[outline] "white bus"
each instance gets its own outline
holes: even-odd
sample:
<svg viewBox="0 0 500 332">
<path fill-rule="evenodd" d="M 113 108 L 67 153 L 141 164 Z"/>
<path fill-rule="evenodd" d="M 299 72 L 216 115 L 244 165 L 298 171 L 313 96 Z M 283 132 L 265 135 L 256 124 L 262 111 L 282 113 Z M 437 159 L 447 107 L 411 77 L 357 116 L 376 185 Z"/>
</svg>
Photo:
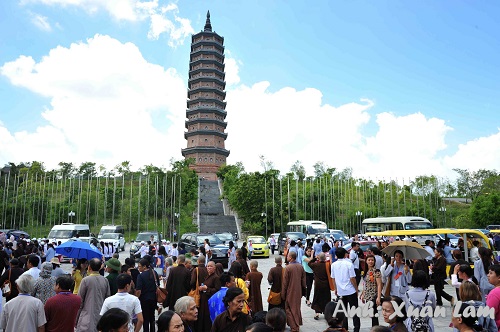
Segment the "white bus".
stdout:
<svg viewBox="0 0 500 332">
<path fill-rule="evenodd" d="M 386 217 L 368 218 L 363 220 L 362 225 L 362 230 L 363 234 L 370 232 L 378 232 L 396 230 L 410 230 L 429 229 L 433 228 L 432 224 L 428 219 L 420 217 L 410 216 L 409 217 L 405 216 L 406 217 Z"/>
<path fill-rule="evenodd" d="M 287 224 L 287 230 L 290 232 L 301 232 L 305 234 L 309 238 L 314 238 L 316 234 L 321 233 L 327 233 L 328 229 L 326 223 L 318 220 L 300 220 L 298 221 L 292 221 Z"/>
</svg>

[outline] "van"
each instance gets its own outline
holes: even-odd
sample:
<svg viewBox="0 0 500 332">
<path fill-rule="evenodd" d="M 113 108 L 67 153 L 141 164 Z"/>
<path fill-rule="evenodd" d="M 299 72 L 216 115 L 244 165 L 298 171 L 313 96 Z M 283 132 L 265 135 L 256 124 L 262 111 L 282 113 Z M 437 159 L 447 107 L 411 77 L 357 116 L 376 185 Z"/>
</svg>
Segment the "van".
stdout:
<svg viewBox="0 0 500 332">
<path fill-rule="evenodd" d="M 121 225 L 103 225 L 100 230 L 98 234 L 98 238 L 99 240 L 101 239 L 103 234 L 108 233 L 115 233 L 122 234 L 124 237 L 125 232 L 124 227 Z"/>
<path fill-rule="evenodd" d="M 53 226 L 53 227 L 49 233 L 48 237 L 49 241 L 54 239 L 58 244 L 59 240 L 62 244 L 72 238 L 76 237 L 77 235 L 80 237 L 90 237 L 90 230 L 88 225 L 86 224 L 61 223 L 63 224 Z"/>
</svg>

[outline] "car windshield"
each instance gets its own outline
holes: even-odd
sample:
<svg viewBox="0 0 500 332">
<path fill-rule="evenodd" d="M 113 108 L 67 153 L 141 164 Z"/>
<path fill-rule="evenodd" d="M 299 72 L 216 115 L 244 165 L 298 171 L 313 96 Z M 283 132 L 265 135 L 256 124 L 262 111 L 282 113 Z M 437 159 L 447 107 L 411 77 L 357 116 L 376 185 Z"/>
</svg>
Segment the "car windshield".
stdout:
<svg viewBox="0 0 500 332">
<path fill-rule="evenodd" d="M 149 241 L 151 240 L 151 236 L 154 235 L 154 241 L 157 241 L 158 239 L 158 238 L 157 234 L 147 233 L 139 233 L 137 236 L 135 241 L 138 242 L 145 241 Z"/>
<path fill-rule="evenodd" d="M 106 233 L 102 235 L 102 239 L 119 239 L 119 234 L 117 233 Z"/>
<path fill-rule="evenodd" d="M 289 232 L 288 234 L 287 232 L 287 237 L 288 237 L 292 240 L 296 240 L 300 238 L 300 239 L 304 239 L 306 238 L 305 234 L 296 232 L 292 233 L 293 232 Z"/>
<path fill-rule="evenodd" d="M 251 240 L 253 244 L 265 244 L 266 242 L 266 240 L 262 237 L 252 237 L 247 239 L 250 241 Z"/>
<path fill-rule="evenodd" d="M 201 245 L 202 244 L 203 244 L 205 239 L 208 239 L 210 243 L 210 245 L 214 245 L 223 244 L 219 237 L 218 237 L 214 235 L 199 235 L 201 236 L 197 236 L 197 243 Z"/>
<path fill-rule="evenodd" d="M 76 234 L 76 230 L 51 230 L 48 236 L 48 238 L 53 239 L 53 238 L 60 239 L 68 239 L 74 237 Z"/>
<path fill-rule="evenodd" d="M 225 241 L 232 241 L 233 239 L 231 234 L 225 233 L 219 233 L 215 234 L 220 240 Z"/>
</svg>

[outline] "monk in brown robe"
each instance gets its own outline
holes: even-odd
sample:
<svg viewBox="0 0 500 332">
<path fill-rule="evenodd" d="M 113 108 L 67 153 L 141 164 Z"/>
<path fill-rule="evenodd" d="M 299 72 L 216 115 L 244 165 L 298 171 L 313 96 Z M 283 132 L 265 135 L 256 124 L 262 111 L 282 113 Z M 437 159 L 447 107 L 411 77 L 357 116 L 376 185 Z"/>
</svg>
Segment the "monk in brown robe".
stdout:
<svg viewBox="0 0 500 332">
<path fill-rule="evenodd" d="M 198 319 L 196 322 L 196 332 L 203 332 L 210 331 L 212 326 L 212 322 L 210 318 L 210 314 L 209 310 L 208 301 L 210 297 L 220 290 L 221 287 L 220 280 L 216 273 L 216 267 L 214 261 L 209 261 L 206 268 L 207 274 L 204 279 L 199 279 L 200 301 L 200 304 L 198 312 Z M 199 278 L 203 275 L 200 272 Z"/>
<path fill-rule="evenodd" d="M 308 264 L 314 273 L 314 295 L 312 304 L 311 308 L 315 311 L 316 315 L 315 315 L 314 319 L 319 320 L 319 314 L 324 312 L 326 306 L 331 300 L 331 295 L 330 288 L 329 279 L 331 279 L 330 273 L 326 264 L 326 257 L 325 253 L 320 253 L 317 257 L 313 258 Z"/>
<path fill-rule="evenodd" d="M 282 266 L 282 260 L 281 256 L 275 256 L 275 262 L 276 266 L 270 269 L 268 275 L 268 281 L 271 286 L 270 291 L 277 293 L 281 293 L 282 287 L 283 275 L 284 269 Z M 281 301 L 281 303 L 277 305 L 272 305 L 274 304 L 269 303 L 268 307 L 268 311 L 273 308 L 277 307 L 284 310 L 285 306 L 284 305 L 284 301 Z"/>
<path fill-rule="evenodd" d="M 283 285 L 281 295 L 282 301 L 285 301 L 285 308 L 287 320 L 287 324 L 290 326 L 291 332 L 298 332 L 302 324 L 301 305 L 301 297 L 306 295 L 306 279 L 305 272 L 301 264 L 296 261 L 297 255 L 295 251 L 289 251 L 288 256 L 288 260 L 289 264 L 286 266 L 283 279 Z"/>
<path fill-rule="evenodd" d="M 167 297 L 165 303 L 171 309 L 169 310 L 174 310 L 174 306 L 176 301 L 180 298 L 187 295 L 190 289 L 190 274 L 184 265 L 185 259 L 185 255 L 179 255 L 178 259 L 177 257 L 178 266 L 171 268 L 169 274 L 166 287 L 167 291 Z"/>
<path fill-rule="evenodd" d="M 243 272 L 243 278 L 245 278 L 247 273 L 251 272 L 250 271 L 247 263 L 245 258 L 243 258 L 243 253 L 241 249 L 237 249 L 239 250 L 236 250 L 236 261 L 237 261 L 241 264 Z"/>
<path fill-rule="evenodd" d="M 250 281 L 249 292 L 250 290 L 249 303 L 250 307 L 253 313 L 256 313 L 263 310 L 262 298 L 261 289 L 261 282 L 263 278 L 262 273 L 257 270 L 258 266 L 258 262 L 255 260 L 251 260 L 249 266 L 250 264 L 250 272 L 246 276 L 246 280 Z"/>
</svg>

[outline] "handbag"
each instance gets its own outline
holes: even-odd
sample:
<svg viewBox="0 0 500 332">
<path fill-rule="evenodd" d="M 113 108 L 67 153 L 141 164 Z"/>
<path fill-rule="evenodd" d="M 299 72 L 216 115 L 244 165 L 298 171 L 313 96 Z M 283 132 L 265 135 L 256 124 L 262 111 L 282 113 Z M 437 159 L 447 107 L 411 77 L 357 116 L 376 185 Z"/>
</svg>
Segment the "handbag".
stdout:
<svg viewBox="0 0 500 332">
<path fill-rule="evenodd" d="M 167 291 L 165 288 L 161 288 L 158 286 L 157 277 L 156 279 L 156 274 L 152 269 L 152 273 L 154 277 L 156 289 L 156 298 L 158 303 L 163 303 L 166 299 L 167 295 Z"/>
<path fill-rule="evenodd" d="M 197 307 L 201 306 L 200 305 L 200 294 L 199 289 L 198 272 L 198 268 L 196 268 L 196 285 L 195 289 L 190 291 L 187 295 L 193 298 L 195 302 Z"/>
<path fill-rule="evenodd" d="M 281 294 L 280 292 L 276 292 L 270 291 L 268 298 L 268 303 L 274 305 L 280 305 L 281 303 Z"/>
<path fill-rule="evenodd" d="M 7 280 L 6 279 L 4 283 L 2 286 L 2 290 L 3 294 L 5 297 L 9 297 L 11 295 L 12 285 L 10 280 L 11 276 L 12 266 L 9 270 L 9 276 Z"/>
</svg>

